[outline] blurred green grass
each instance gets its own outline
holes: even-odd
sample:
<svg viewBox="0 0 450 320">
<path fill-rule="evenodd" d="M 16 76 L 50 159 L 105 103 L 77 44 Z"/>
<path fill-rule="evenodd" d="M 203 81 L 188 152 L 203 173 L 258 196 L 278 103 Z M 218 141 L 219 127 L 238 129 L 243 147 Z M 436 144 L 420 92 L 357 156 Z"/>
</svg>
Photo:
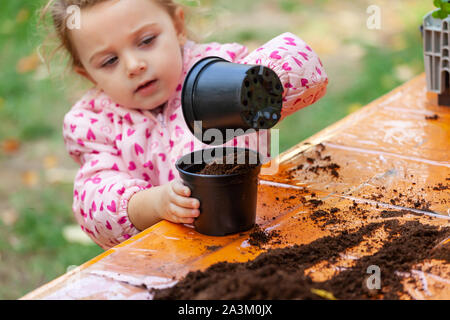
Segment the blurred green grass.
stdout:
<svg viewBox="0 0 450 320">
<path fill-rule="evenodd" d="M 7 199 L 6 206 L 17 212 L 17 221 L 9 225 L 0 218 L 0 299 L 15 299 L 64 273 L 70 265 L 78 265 L 100 254 L 102 250 L 95 245 L 84 245 L 68 241 L 61 231 L 68 225 L 75 224 L 71 211 L 72 193 L 72 184 L 67 182 L 48 183 L 41 177 L 42 184 L 34 187 L 23 185 L 11 192 L 8 181 L 0 181 L 0 199 Z M 40 0 L 2 1 L 0 8 L 0 121 L 0 142 L 9 139 L 20 141 L 22 145 L 33 145 L 38 142 L 48 146 L 49 152 L 62 153 L 64 149 L 61 134 L 62 118 L 69 108 L 73 98 L 71 89 L 72 77 L 67 77 L 67 82 L 62 82 L 56 78 L 46 76 L 45 67 L 41 65 L 28 72 L 18 72 L 18 64 L 22 58 L 32 56 L 42 41 L 42 34 L 36 30 L 37 10 L 46 1 Z M 339 60 L 330 60 L 330 65 L 324 64 L 329 71 L 330 83 L 327 95 L 314 105 L 299 111 L 287 118 L 275 128 L 280 129 L 280 152 L 287 149 L 373 100 L 385 94 L 405 81 L 394 72 L 398 66 L 407 65 L 412 71 L 412 76 L 423 71 L 421 41 L 418 29 L 422 17 L 432 6 L 420 5 L 404 13 L 401 17 L 404 28 L 396 41 L 402 41 L 404 46 L 379 45 L 360 37 L 343 37 L 341 45 L 360 47 L 363 53 L 356 66 L 350 70 L 338 69 Z M 285 0 L 203 0 L 201 5 L 210 8 L 204 16 L 207 27 L 223 12 L 237 16 L 238 22 L 229 21 L 229 26 L 207 35 L 204 41 L 237 42 L 247 44 L 262 43 L 286 30 L 283 23 L 267 26 L 264 19 L 252 25 L 241 26 L 237 23 L 244 19 L 247 13 L 257 11 L 266 5 L 287 17 L 301 15 L 320 19 L 324 9 L 337 2 L 342 3 L 346 1 L 312 0 L 307 1 Z M 15 156 L 0 152 L 1 167 L 15 161 Z M 340 75 L 349 77 L 345 85 L 341 85 Z M 45 168 L 39 168 L 38 175 L 45 176 Z M 64 166 L 73 167 L 73 163 L 63 163 Z M 362 8 L 371 4 L 363 1 Z M 202 20 L 194 16 L 191 21 Z M 317 38 L 324 36 L 317 31 Z M 306 23 L 302 28 L 309 28 Z M 16 179 L 20 179 L 19 171 Z"/>
<path fill-rule="evenodd" d="M 104 251 L 96 245 L 86 245 L 69 242 L 63 235 L 64 228 L 75 223 L 71 210 L 72 198 L 72 183 L 43 184 L 33 188 L 23 185 L 12 194 L 9 189 L 12 182 L 0 179 L 0 197 L 8 199 L 7 206 L 12 208 L 18 215 L 17 221 L 10 226 L 0 219 L 0 299 L 15 299 L 65 273 L 68 267 L 82 264 Z M 32 56 L 42 41 L 42 35 L 37 29 L 37 9 L 45 2 L 33 0 L 3 1 L 0 5 L 0 93 L 0 142 L 9 139 L 20 141 L 21 145 L 31 144 L 37 141 L 41 141 L 53 148 L 64 150 L 61 137 L 62 118 L 70 106 L 70 101 L 67 90 L 68 86 L 61 84 L 56 77 L 46 77 L 45 67 L 41 64 L 36 70 L 22 73 L 18 71 L 18 62 L 24 57 Z M 6 171 L 5 164 L 14 162 L 14 155 L 5 154 L 0 151 L 0 166 Z M 21 171 L 16 171 L 16 179 L 21 180 Z M 35 162 L 41 161 L 36 157 Z M 42 169 L 38 174 L 43 175 Z M 31 167 L 36 164 L 30 163 Z"/>
<path fill-rule="evenodd" d="M 27 1 L 6 1 L 2 2 L 0 13 L 0 67 L 1 71 L 0 76 L 0 95 L 2 102 L 0 109 L 0 118 L 4 121 L 0 129 L 0 139 L 15 137 L 22 140 L 45 138 L 55 134 L 58 127 L 54 125 L 65 108 L 62 103 L 59 109 L 55 102 L 64 100 L 63 92 L 56 89 L 54 84 L 48 79 L 36 81 L 34 73 L 30 72 L 19 75 L 16 68 L 19 58 L 31 55 L 36 49 L 39 43 L 36 30 L 36 10 L 42 1 L 25 0 Z"/>
</svg>

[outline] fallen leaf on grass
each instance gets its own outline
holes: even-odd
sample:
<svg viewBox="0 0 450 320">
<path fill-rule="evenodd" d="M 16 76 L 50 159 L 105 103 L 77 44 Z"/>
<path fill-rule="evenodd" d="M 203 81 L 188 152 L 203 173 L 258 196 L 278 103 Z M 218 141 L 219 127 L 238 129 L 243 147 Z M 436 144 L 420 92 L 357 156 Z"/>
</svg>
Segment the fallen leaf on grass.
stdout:
<svg viewBox="0 0 450 320">
<path fill-rule="evenodd" d="M 55 168 L 58 164 L 58 158 L 55 156 L 52 155 L 44 157 L 43 161 L 43 165 L 45 169 L 50 169 Z"/>
<path fill-rule="evenodd" d="M 19 74 L 23 74 L 28 72 L 33 71 L 38 67 L 40 63 L 40 59 L 37 53 L 32 53 L 32 54 L 19 60 L 16 66 L 16 69 Z"/>
<path fill-rule="evenodd" d="M 14 153 L 18 151 L 20 147 L 20 141 L 14 138 L 8 138 L 10 139 L 6 139 L 1 142 L 1 149 L 4 153 L 9 154 Z"/>
<path fill-rule="evenodd" d="M 39 178 L 37 172 L 30 170 L 26 171 L 22 174 L 22 182 L 25 186 L 30 187 L 36 186 L 38 184 L 39 180 Z"/>
<path fill-rule="evenodd" d="M 25 22 L 30 16 L 30 11 L 26 9 L 22 8 L 18 13 L 16 17 L 16 21 L 19 23 Z"/>
</svg>

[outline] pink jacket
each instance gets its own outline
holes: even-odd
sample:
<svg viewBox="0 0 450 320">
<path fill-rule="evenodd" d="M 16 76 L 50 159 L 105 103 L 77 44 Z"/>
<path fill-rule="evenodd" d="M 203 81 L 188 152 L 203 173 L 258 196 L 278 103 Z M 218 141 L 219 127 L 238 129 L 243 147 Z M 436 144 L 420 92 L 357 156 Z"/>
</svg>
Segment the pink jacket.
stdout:
<svg viewBox="0 0 450 320">
<path fill-rule="evenodd" d="M 290 33 L 284 33 L 251 53 L 243 46 L 237 43 L 227 44 L 212 43 L 206 44 L 197 44 L 188 40 L 184 48 L 184 74 L 176 91 L 161 112 L 127 109 L 113 102 L 105 93 L 95 89 L 88 91 L 71 109 L 64 118 L 63 133 L 65 144 L 70 155 L 81 166 L 75 179 L 73 209 L 75 217 L 82 229 L 102 248 L 107 249 L 131 237 L 139 232 L 130 221 L 127 213 L 128 201 L 136 192 L 154 186 L 162 185 L 179 176 L 174 163 L 183 155 L 199 148 L 211 147 L 199 142 L 188 129 L 183 117 L 181 105 L 181 90 L 185 75 L 196 62 L 205 56 L 218 56 L 232 62 L 264 65 L 274 70 L 280 78 L 284 86 L 282 118 L 317 101 L 325 94 L 328 79 L 318 55 L 302 40 Z M 248 146 L 249 140 L 245 141 L 245 135 L 226 143 L 226 145 Z M 257 134 L 252 134 L 250 138 L 255 140 Z M 261 131 L 260 136 L 270 136 Z"/>
</svg>

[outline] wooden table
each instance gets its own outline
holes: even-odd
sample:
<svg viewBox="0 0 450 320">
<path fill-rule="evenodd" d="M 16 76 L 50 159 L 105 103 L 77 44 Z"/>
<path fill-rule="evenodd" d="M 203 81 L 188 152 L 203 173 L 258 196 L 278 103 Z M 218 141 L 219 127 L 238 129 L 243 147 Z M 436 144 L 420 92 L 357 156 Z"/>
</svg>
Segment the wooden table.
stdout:
<svg viewBox="0 0 450 320">
<path fill-rule="evenodd" d="M 413 219 L 432 225 L 448 226 L 450 217 L 450 190 L 432 190 L 439 183 L 450 185 L 450 107 L 437 106 L 435 102 L 436 97 L 426 93 L 424 76 L 423 74 L 398 88 L 280 155 L 272 161 L 280 166 L 277 175 L 261 176 L 258 191 L 257 223 L 267 230 L 277 229 L 283 237 L 282 243 L 268 245 L 259 249 L 249 245 L 249 232 L 222 237 L 213 237 L 201 235 L 187 226 L 161 222 L 77 268 L 26 295 L 21 299 L 152 299 L 148 289 L 169 286 L 192 270 L 204 269 L 219 261 L 249 261 L 269 247 L 281 247 L 291 244 L 306 244 L 321 237 L 375 221 L 383 221 L 380 212 L 387 209 L 397 210 L 406 208 L 417 215 L 411 214 L 398 218 L 403 220 Z M 450 299 L 450 266 L 439 260 L 431 260 L 425 263 L 438 267 L 438 274 L 426 273 L 411 273 L 411 277 L 428 285 L 426 292 L 415 289 L 411 286 L 406 288 L 413 297 L 419 299 Z M 325 226 L 315 223 L 311 215 L 314 209 L 309 205 L 309 199 L 321 199 L 325 208 L 337 207 L 342 209 L 340 213 L 343 223 Z M 339 165 L 338 177 L 329 170 L 316 173 L 310 167 L 333 162 Z M 355 212 L 345 209 L 355 203 L 369 211 L 364 220 Z M 313 276 L 318 280 L 327 278 L 327 270 L 320 268 Z M 355 258 L 368 254 L 354 247 L 350 253 Z M 307 161 L 319 154 L 327 160 L 317 160 L 312 164 Z M 338 264 L 344 265 L 349 263 L 344 256 Z M 417 202 L 411 203 L 411 197 L 417 197 Z M 382 232 L 373 237 L 384 238 Z M 434 120 L 425 117 L 439 116 Z M 399 192 L 406 196 L 399 197 Z"/>
</svg>

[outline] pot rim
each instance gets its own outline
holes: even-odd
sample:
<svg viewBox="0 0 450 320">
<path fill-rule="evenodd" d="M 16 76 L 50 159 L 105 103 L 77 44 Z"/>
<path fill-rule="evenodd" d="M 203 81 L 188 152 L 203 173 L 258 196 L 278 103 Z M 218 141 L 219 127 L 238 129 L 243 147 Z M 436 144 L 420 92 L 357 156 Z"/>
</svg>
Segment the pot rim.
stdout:
<svg viewBox="0 0 450 320">
<path fill-rule="evenodd" d="M 244 173 L 236 173 L 224 175 L 209 175 L 189 172 L 181 168 L 181 164 L 183 159 L 186 158 L 192 154 L 198 152 L 203 151 L 223 148 L 224 149 L 230 149 L 248 151 L 259 154 L 258 155 L 258 160 L 259 164 L 251 170 L 247 171 L 250 172 L 254 170 L 259 170 L 262 165 L 261 160 L 262 157 L 260 153 L 254 150 L 248 148 L 224 147 L 217 147 L 213 148 L 210 148 L 202 149 L 190 152 L 189 153 L 184 155 L 176 161 L 175 166 L 176 168 L 179 172 L 192 177 L 196 177 L 209 179 L 209 178 L 213 179 L 214 178 L 235 177 L 240 175 L 247 174 L 247 172 Z"/>
</svg>

